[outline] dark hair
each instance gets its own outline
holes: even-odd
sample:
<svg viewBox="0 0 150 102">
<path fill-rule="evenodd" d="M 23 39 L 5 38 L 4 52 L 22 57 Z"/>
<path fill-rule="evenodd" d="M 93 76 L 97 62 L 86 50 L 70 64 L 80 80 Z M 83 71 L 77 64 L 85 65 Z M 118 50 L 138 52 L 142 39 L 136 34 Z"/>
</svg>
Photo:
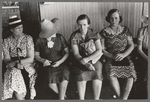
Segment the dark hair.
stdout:
<svg viewBox="0 0 150 102">
<path fill-rule="evenodd" d="M 89 18 L 86 14 L 83 14 L 79 16 L 78 17 L 76 21 L 77 24 L 79 20 L 87 19 L 88 24 L 92 23 L 91 22 Z"/>
<path fill-rule="evenodd" d="M 122 15 L 121 17 L 120 13 L 118 9 L 111 9 L 108 13 L 106 17 L 105 18 L 106 21 L 110 23 L 110 17 L 114 12 L 118 12 L 120 19 L 119 23 L 121 23 L 123 20 Z"/>
</svg>

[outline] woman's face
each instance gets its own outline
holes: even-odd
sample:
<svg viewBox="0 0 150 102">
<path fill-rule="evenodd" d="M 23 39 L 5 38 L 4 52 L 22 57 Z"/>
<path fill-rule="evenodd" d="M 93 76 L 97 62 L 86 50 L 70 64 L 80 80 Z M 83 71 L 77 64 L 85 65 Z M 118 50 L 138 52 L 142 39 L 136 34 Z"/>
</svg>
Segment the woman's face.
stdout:
<svg viewBox="0 0 150 102">
<path fill-rule="evenodd" d="M 13 32 L 13 34 L 17 35 L 21 35 L 23 31 L 23 25 L 22 24 L 10 30 Z"/>
<path fill-rule="evenodd" d="M 87 19 L 82 19 L 84 20 L 79 20 L 78 22 L 78 26 L 81 33 L 85 34 L 87 32 L 89 25 Z"/>
<path fill-rule="evenodd" d="M 116 12 L 112 13 L 112 15 L 110 17 L 110 25 L 113 26 L 117 26 L 119 24 L 120 18 L 118 12 Z"/>
</svg>

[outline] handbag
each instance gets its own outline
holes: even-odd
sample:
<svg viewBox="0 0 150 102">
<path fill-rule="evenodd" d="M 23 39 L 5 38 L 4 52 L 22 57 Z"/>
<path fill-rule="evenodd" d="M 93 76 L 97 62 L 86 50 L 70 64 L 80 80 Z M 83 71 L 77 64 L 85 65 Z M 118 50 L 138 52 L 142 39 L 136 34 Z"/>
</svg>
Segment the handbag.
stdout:
<svg viewBox="0 0 150 102">
<path fill-rule="evenodd" d="M 128 60 L 126 56 L 123 60 L 119 61 L 117 61 L 113 60 L 112 62 L 112 66 L 130 66 L 129 60 Z"/>
</svg>

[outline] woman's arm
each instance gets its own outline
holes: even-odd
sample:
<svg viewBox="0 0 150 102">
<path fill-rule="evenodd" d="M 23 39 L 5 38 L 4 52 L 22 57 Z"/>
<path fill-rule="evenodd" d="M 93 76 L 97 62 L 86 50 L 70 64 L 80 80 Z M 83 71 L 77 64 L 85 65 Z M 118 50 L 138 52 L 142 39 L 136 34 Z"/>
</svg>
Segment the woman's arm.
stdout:
<svg viewBox="0 0 150 102">
<path fill-rule="evenodd" d="M 8 42 L 7 40 L 4 40 L 4 43 L 2 43 L 3 57 L 3 59 L 7 66 L 5 67 L 10 68 L 11 68 L 15 66 L 17 63 L 17 61 L 12 61 L 10 55 L 9 51 Z"/>
<path fill-rule="evenodd" d="M 140 43 L 139 45 L 138 43 L 137 49 L 139 53 L 144 59 L 148 61 L 148 56 L 143 52 L 142 47 L 142 43 Z"/>
<path fill-rule="evenodd" d="M 69 50 L 67 46 L 65 49 L 64 47 L 65 54 L 61 59 L 55 62 L 54 63 L 52 66 L 53 67 L 57 67 L 65 61 L 69 56 Z"/>
<path fill-rule="evenodd" d="M 101 39 L 102 47 L 102 52 L 105 54 L 103 55 L 109 58 L 114 60 L 115 58 L 115 56 L 107 51 L 104 49 L 106 49 L 105 46 L 105 39 L 103 39 L 105 38 Z"/>
<path fill-rule="evenodd" d="M 142 47 L 142 42 L 143 38 L 141 37 L 142 35 L 141 36 L 142 31 L 143 30 L 139 29 L 138 34 L 138 38 L 137 49 L 139 53 L 144 59 L 148 61 L 148 56 L 143 52 Z"/>
<path fill-rule="evenodd" d="M 132 39 L 131 39 L 129 36 L 127 40 L 128 42 L 128 47 L 124 53 L 120 53 L 116 55 L 115 59 L 116 61 L 120 61 L 124 59 L 126 57 L 132 52 L 134 48 L 134 44 Z"/>
<path fill-rule="evenodd" d="M 65 51 L 65 55 L 59 60 L 60 64 L 64 62 L 69 56 L 69 50 L 67 46 L 64 50 Z"/>
<path fill-rule="evenodd" d="M 78 46 L 76 45 L 71 44 L 72 51 L 74 56 L 77 60 L 79 62 L 84 65 L 84 64 L 80 62 L 82 60 L 82 56 L 80 55 Z"/>
<path fill-rule="evenodd" d="M 92 60 L 93 60 L 102 54 L 102 49 L 100 41 L 100 39 L 96 40 L 95 43 L 96 51 L 91 55 L 87 57 L 83 58 L 83 59 L 85 62 L 86 63 Z"/>
<path fill-rule="evenodd" d="M 128 49 L 123 53 L 125 56 L 126 57 L 133 51 L 134 47 L 133 39 L 132 41 L 129 37 L 128 40 Z"/>
<path fill-rule="evenodd" d="M 21 64 L 25 64 L 24 65 L 26 64 L 33 63 L 34 57 L 34 48 L 32 47 L 29 49 L 27 49 L 27 55 L 25 59 L 21 59 Z"/>
<path fill-rule="evenodd" d="M 17 63 L 17 61 L 12 61 L 9 54 L 5 54 L 4 57 L 4 62 L 6 63 L 7 67 L 7 68 L 11 68 L 15 66 Z"/>
<path fill-rule="evenodd" d="M 47 60 L 45 59 L 40 57 L 40 53 L 35 51 L 35 60 L 36 60 L 44 64 L 44 62 Z"/>
</svg>

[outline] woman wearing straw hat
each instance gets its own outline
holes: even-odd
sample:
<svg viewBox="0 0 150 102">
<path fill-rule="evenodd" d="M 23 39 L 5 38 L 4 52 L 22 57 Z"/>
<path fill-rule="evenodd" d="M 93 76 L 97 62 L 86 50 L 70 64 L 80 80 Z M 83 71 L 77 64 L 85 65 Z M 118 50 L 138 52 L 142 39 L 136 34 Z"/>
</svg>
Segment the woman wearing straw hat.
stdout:
<svg viewBox="0 0 150 102">
<path fill-rule="evenodd" d="M 140 57 L 139 55 L 139 59 L 138 61 L 142 64 L 137 65 L 140 67 L 136 70 L 138 70 L 138 76 L 137 80 L 138 86 L 137 91 L 138 91 L 136 95 L 139 97 L 137 98 L 147 98 L 147 84 L 148 84 L 147 82 L 148 78 L 147 80 L 148 76 L 148 41 L 149 37 L 148 39 L 149 34 L 148 29 L 148 15 L 145 15 L 141 17 L 141 21 L 145 26 L 138 29 L 138 44 L 137 49 L 139 53 Z"/>
<path fill-rule="evenodd" d="M 41 69 L 41 73 L 45 74 L 44 75 L 42 80 L 43 80 L 45 85 L 49 85 L 49 89 L 50 88 L 55 92 L 59 94 L 59 98 L 60 100 L 64 100 L 65 95 L 70 75 L 69 68 L 66 62 L 67 57 L 68 59 L 69 53 L 66 41 L 64 37 L 60 34 L 57 33 L 59 30 L 61 26 L 60 21 L 58 18 L 55 18 L 50 21 L 46 19 L 43 19 L 41 22 L 41 27 L 42 31 L 40 32 L 39 37 L 36 42 L 35 51 L 35 59 L 43 64 L 43 67 L 39 69 Z M 59 88 L 58 89 L 57 84 L 59 84 Z"/>
<path fill-rule="evenodd" d="M 23 26 L 21 20 L 15 15 L 10 17 L 9 18 L 9 29 L 11 30 L 12 34 L 3 41 L 3 46 L 4 60 L 7 66 L 6 67 L 7 69 L 4 76 L 4 80 L 2 90 L 2 99 L 4 100 L 10 98 L 12 98 L 14 92 L 15 94 L 17 99 L 20 100 L 24 100 L 24 98 L 26 95 L 26 87 L 25 82 L 22 75 L 22 71 L 28 72 L 30 81 L 29 84 L 30 84 L 29 86 L 31 94 L 30 98 L 33 99 L 36 95 L 36 93 L 34 87 L 36 77 L 35 70 L 33 66 L 34 54 L 34 46 L 32 37 L 23 33 Z M 19 52 L 18 50 L 19 48 Z"/>
</svg>

